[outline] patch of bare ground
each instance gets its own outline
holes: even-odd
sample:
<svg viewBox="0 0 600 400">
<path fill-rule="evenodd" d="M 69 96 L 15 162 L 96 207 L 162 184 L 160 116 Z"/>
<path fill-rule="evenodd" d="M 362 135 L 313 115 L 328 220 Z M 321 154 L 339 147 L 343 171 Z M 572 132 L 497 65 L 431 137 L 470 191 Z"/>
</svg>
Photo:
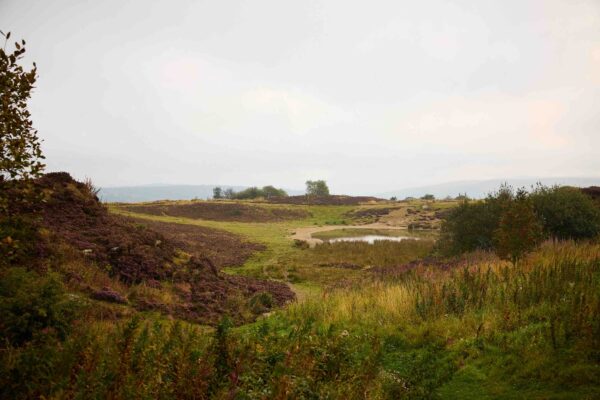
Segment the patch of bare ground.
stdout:
<svg viewBox="0 0 600 400">
<path fill-rule="evenodd" d="M 175 203 L 152 203 L 121 206 L 122 209 L 137 213 L 156 215 L 164 215 L 168 216 L 219 221 L 252 222 L 273 222 L 306 218 L 310 215 L 307 211 L 303 210 L 254 204 L 245 204 L 238 202 L 194 201 L 195 202 Z"/>
</svg>

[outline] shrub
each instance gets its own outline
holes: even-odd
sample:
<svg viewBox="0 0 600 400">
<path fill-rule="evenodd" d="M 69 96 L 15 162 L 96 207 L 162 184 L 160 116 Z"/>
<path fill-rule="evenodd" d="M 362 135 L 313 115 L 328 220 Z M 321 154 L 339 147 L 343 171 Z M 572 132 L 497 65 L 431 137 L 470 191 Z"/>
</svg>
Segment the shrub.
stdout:
<svg viewBox="0 0 600 400">
<path fill-rule="evenodd" d="M 315 180 L 317 181 L 308 180 L 306 183 L 306 194 L 309 196 L 329 196 L 329 188 L 324 180 Z"/>
<path fill-rule="evenodd" d="M 579 239 L 594 238 L 600 234 L 600 210 L 591 198 L 583 193 L 578 188 L 554 186 L 550 188 L 539 185 L 530 195 L 532 201 L 536 212 L 539 216 L 546 236 L 561 239 Z"/>
<path fill-rule="evenodd" d="M 447 213 L 446 217 L 442 224 L 442 228 L 438 248 L 447 254 L 459 254 L 479 249 L 488 250 L 494 249 L 494 236 L 499 226 L 503 210 L 507 209 L 514 196 L 512 188 L 505 186 L 501 186 L 498 192 L 489 194 L 485 200 L 472 202 L 466 199 L 456 208 Z"/>
<path fill-rule="evenodd" d="M 532 243 L 544 238 L 571 239 L 588 239 L 596 237 L 600 234 L 600 210 L 591 199 L 575 188 L 557 186 L 549 188 L 540 185 L 529 194 L 522 189 L 518 191 L 516 197 L 510 186 L 502 186 L 498 192 L 490 194 L 483 201 L 472 201 L 464 200 L 459 206 L 448 213 L 444 221 L 438 246 L 441 251 L 447 254 L 458 254 L 479 249 L 488 250 L 498 250 L 497 246 L 501 243 L 500 255 L 508 257 L 507 248 L 515 250 L 519 246 L 517 242 L 525 240 L 528 244 L 523 243 L 524 248 L 529 248 Z M 533 240 L 533 236 L 538 236 L 538 226 L 542 228 L 538 239 Z M 499 239 L 498 234 L 505 235 Z M 537 218 L 537 224 L 532 220 Z"/>
<path fill-rule="evenodd" d="M 69 331 L 70 325 L 75 316 L 78 307 L 76 303 L 68 298 L 64 290 L 62 283 L 58 277 L 52 273 L 42 276 L 32 271 L 28 271 L 23 268 L 11 268 L 4 271 L 0 278 L 0 331 L 3 338 L 13 345 L 20 345 L 35 338 L 39 334 L 55 335 L 60 339 L 64 339 Z"/>
<path fill-rule="evenodd" d="M 249 304 L 251 311 L 255 314 L 261 314 L 267 312 L 272 309 L 275 304 L 273 297 L 270 293 L 266 292 L 261 292 L 256 294 L 249 300 Z"/>
<path fill-rule="evenodd" d="M 495 244 L 496 252 L 500 258 L 509 260 L 514 264 L 525 254 L 536 246 L 540 241 L 542 237 L 542 227 L 534 210 L 531 200 L 527 197 L 527 193 L 523 190 L 519 190 L 507 209 L 505 209 L 499 222 L 499 226 L 495 233 Z"/>
</svg>

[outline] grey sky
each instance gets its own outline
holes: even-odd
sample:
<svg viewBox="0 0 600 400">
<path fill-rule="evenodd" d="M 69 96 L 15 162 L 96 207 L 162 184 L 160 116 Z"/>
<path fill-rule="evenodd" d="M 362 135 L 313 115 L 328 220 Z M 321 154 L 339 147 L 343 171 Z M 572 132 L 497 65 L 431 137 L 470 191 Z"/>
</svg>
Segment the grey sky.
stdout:
<svg viewBox="0 0 600 400">
<path fill-rule="evenodd" d="M 369 193 L 454 180 L 548 176 L 600 176 L 600 1 L 333 1 L 56 1 L 0 0 L 0 28 L 28 41 L 28 61 L 37 61 L 40 77 L 31 105 L 35 124 L 42 136 L 49 170 L 67 170 L 77 177 L 90 176 L 98 185 L 129 185 L 162 182 L 198 184 L 265 185 L 301 188 L 306 178 L 327 179 L 334 192 Z"/>
</svg>

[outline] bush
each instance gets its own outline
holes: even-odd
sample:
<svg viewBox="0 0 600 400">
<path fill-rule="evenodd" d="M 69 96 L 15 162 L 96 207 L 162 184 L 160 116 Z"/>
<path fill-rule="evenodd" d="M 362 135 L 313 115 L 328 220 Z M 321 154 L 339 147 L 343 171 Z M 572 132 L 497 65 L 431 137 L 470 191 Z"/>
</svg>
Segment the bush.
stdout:
<svg viewBox="0 0 600 400">
<path fill-rule="evenodd" d="M 531 200 L 527 197 L 527 193 L 523 190 L 519 190 L 514 200 L 510 205 L 503 213 L 499 222 L 499 226 L 495 233 L 495 241 L 496 253 L 503 259 L 509 260 L 514 264 L 524 255 L 535 247 L 540 241 L 542 237 L 542 226 L 534 210 Z"/>
<path fill-rule="evenodd" d="M 539 239 L 549 238 L 582 240 L 596 238 L 600 233 L 600 210 L 591 199 L 577 189 L 568 187 L 556 187 L 548 188 L 541 185 L 528 194 L 523 190 L 518 190 L 516 198 L 512 188 L 503 185 L 498 192 L 490 194 L 487 198 L 481 201 L 464 201 L 456 208 L 448 213 L 443 224 L 438 249 L 447 254 L 458 254 L 479 249 L 488 250 L 497 250 L 500 242 L 507 246 L 510 235 L 520 235 L 520 240 L 526 240 L 522 235 L 531 236 L 537 229 L 536 224 L 542 227 Z M 502 224 L 506 234 L 499 242 L 498 235 Z M 502 256 L 507 256 L 505 247 L 499 251 Z M 520 229 L 533 229 L 527 233 L 520 231 Z M 511 248 L 516 249 L 517 244 L 514 240 Z M 534 216 L 538 223 L 533 223 Z"/>
<path fill-rule="evenodd" d="M 71 323 L 76 315 L 78 305 L 73 301 L 68 299 L 62 283 L 58 277 L 52 273 L 42 276 L 32 271 L 28 271 L 23 268 L 11 268 L 2 272 L 0 279 L 0 331 L 3 338 L 13 345 L 20 345 L 33 339 L 40 334 L 55 336 L 62 340 L 68 334 Z"/>
<path fill-rule="evenodd" d="M 23 217 L 8 217 L 4 218 L 0 218 L 0 267 L 5 267 L 17 265 L 22 265 L 25 263 L 35 262 L 37 257 L 42 250 L 42 245 L 36 225 L 29 218 Z"/>
<path fill-rule="evenodd" d="M 266 292 L 261 292 L 256 294 L 250 299 L 249 304 L 251 311 L 255 314 L 262 314 L 272 309 L 275 304 L 273 297 L 270 293 Z"/>
<path fill-rule="evenodd" d="M 282 189 L 278 189 L 270 185 L 261 188 L 255 187 L 250 187 L 241 191 L 236 193 L 234 192 L 230 193 L 228 198 L 236 199 L 240 200 L 261 198 L 282 197 L 287 196 L 287 193 Z"/>
<path fill-rule="evenodd" d="M 574 239 L 576 240 L 597 237 L 600 233 L 600 210 L 591 198 L 583 193 L 578 188 L 554 186 L 550 188 L 539 186 L 530 195 L 536 212 L 539 216 L 546 236 L 561 239 Z"/>
<path fill-rule="evenodd" d="M 448 213 L 442 225 L 440 240 L 438 246 L 445 254 L 459 254 L 479 249 L 488 250 L 493 250 L 495 246 L 494 241 L 494 236 L 499 226 L 503 210 L 507 209 L 514 196 L 511 188 L 503 185 L 498 192 L 492 193 L 483 201 L 471 202 L 466 198 L 459 206 Z"/>
</svg>

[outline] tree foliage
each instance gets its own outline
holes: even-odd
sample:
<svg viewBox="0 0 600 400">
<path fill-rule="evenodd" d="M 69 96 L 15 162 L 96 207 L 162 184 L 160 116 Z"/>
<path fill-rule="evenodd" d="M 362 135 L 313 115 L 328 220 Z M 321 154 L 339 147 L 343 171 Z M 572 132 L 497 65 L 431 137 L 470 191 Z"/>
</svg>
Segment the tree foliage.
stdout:
<svg viewBox="0 0 600 400">
<path fill-rule="evenodd" d="M 593 201 L 578 189 L 567 187 L 545 187 L 540 185 L 530 193 L 520 190 L 516 193 L 508 186 L 502 186 L 499 191 L 491 194 L 481 201 L 470 201 L 465 199 L 460 205 L 448 214 L 443 224 L 439 244 L 441 251 L 450 254 L 458 254 L 479 249 L 495 250 L 503 257 L 510 259 L 519 258 L 523 253 L 518 247 L 528 248 L 542 239 L 550 238 L 579 240 L 596 238 L 600 233 L 600 210 Z"/>
<path fill-rule="evenodd" d="M 213 190 L 213 199 L 219 199 L 223 198 L 222 188 L 220 187 L 214 187 Z"/>
<path fill-rule="evenodd" d="M 326 196 L 330 195 L 328 186 L 324 180 L 315 180 L 317 181 L 307 180 L 306 183 L 306 194 L 309 196 Z"/>
<path fill-rule="evenodd" d="M 37 132 L 32 125 L 31 116 L 28 110 L 27 105 L 37 77 L 37 69 L 34 62 L 32 70 L 27 71 L 19 64 L 25 53 L 25 40 L 20 43 L 16 42 L 13 52 L 6 52 L 5 47 L 0 49 L 0 179 L 26 179 L 37 176 L 42 172 L 44 165 L 41 161 L 43 157 Z M 2 34 L 7 42 L 10 37 L 10 33 Z"/>
<path fill-rule="evenodd" d="M 228 199 L 233 199 L 242 200 L 262 198 L 268 199 L 274 197 L 284 197 L 288 195 L 283 189 L 278 189 L 270 185 L 268 185 L 261 188 L 257 187 L 250 187 L 238 192 L 236 192 L 231 189 L 226 189 L 224 193 L 224 197 Z"/>
<path fill-rule="evenodd" d="M 577 188 L 569 187 L 546 187 L 539 185 L 531 194 L 531 198 L 536 211 L 540 217 L 546 236 L 564 240 L 565 239 L 582 239 L 595 237 L 600 234 L 600 210 L 592 199 Z"/>
<path fill-rule="evenodd" d="M 28 102 L 37 77 L 37 69 L 34 62 L 32 69 L 28 71 L 20 64 L 25 53 L 25 41 L 15 42 L 13 52 L 6 50 L 6 45 L 10 37 L 10 32 L 5 34 L 0 31 L 5 40 L 5 45 L 0 50 L 0 185 L 4 186 L 0 193 L 0 211 L 6 211 L 9 200 L 8 196 L 13 195 L 13 201 L 17 200 L 15 193 L 10 194 L 10 187 L 16 182 L 27 181 L 40 175 L 45 165 L 41 161 L 44 157 L 41 150 L 40 141 L 31 121 L 31 115 L 28 109 Z M 26 195 L 22 190 L 21 194 Z"/>
<path fill-rule="evenodd" d="M 519 190 L 508 206 L 502 213 L 498 224 L 498 228 L 494 233 L 495 248 L 498 255 L 501 258 L 509 260 L 514 264 L 528 252 L 537 246 L 543 237 L 542 226 L 536 214 L 531 200 L 524 190 Z"/>
</svg>

